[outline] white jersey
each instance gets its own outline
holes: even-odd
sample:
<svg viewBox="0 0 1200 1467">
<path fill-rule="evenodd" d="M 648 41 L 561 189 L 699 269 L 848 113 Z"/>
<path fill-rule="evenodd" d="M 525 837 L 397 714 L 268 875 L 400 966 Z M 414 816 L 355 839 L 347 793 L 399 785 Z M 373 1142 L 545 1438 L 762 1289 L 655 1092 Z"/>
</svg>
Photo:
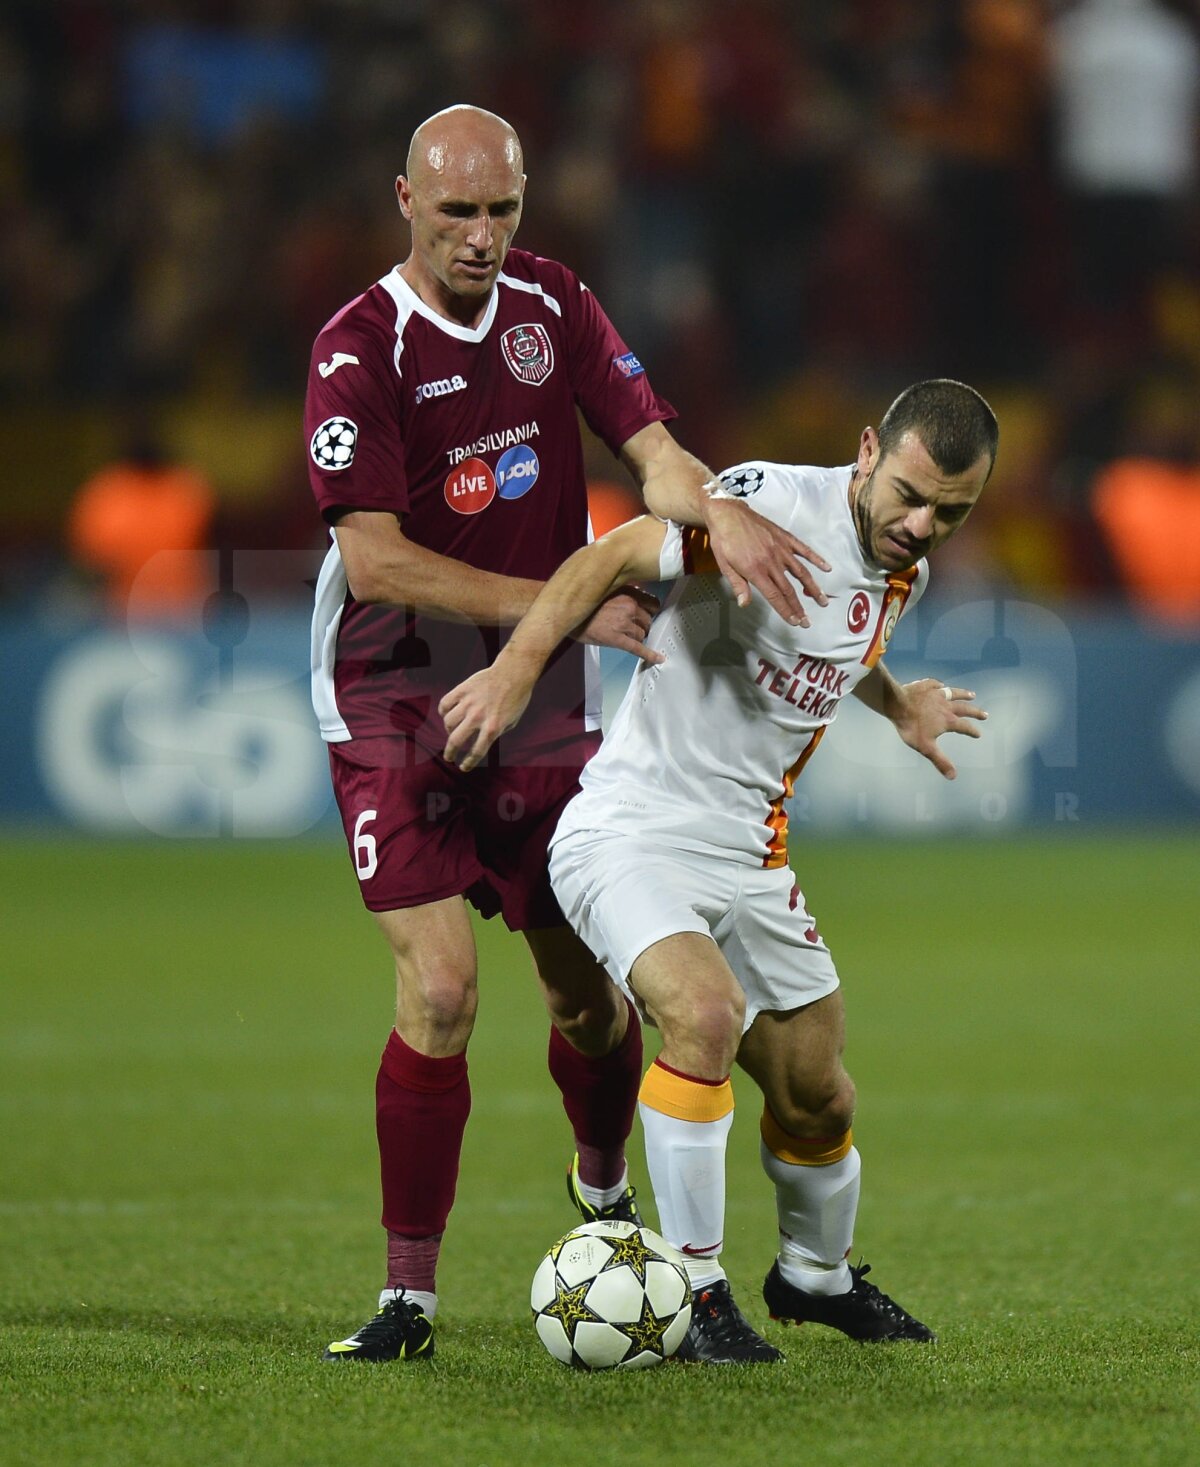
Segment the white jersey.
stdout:
<svg viewBox="0 0 1200 1467">
<path fill-rule="evenodd" d="M 741 862 L 773 867 L 787 864 L 785 799 L 843 700 L 883 655 L 901 612 L 919 598 L 929 578 L 925 561 L 902 573 L 878 569 L 863 557 L 848 501 L 852 466 L 831 469 L 749 462 L 721 474 L 722 485 L 823 555 L 833 568 L 829 574 L 816 573 L 829 602 L 824 608 L 806 599 L 810 628 L 789 626 L 758 594 L 742 609 L 715 565 L 705 532 L 669 523 L 661 556 L 661 579 L 678 581 L 646 640 L 667 659 L 662 665 L 640 663 L 602 747 L 581 774 L 581 792 L 564 811 L 554 840 L 573 830 L 634 831 L 684 850 L 722 853 Z"/>
</svg>

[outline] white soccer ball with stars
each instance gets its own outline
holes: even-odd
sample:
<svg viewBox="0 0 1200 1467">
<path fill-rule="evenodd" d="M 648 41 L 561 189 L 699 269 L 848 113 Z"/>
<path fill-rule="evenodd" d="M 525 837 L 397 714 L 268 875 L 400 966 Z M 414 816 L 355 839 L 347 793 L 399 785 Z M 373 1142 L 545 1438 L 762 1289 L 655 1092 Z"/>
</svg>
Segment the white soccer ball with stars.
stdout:
<svg viewBox="0 0 1200 1467">
<path fill-rule="evenodd" d="M 654 1231 L 621 1221 L 587 1223 L 572 1230 L 550 1248 L 534 1275 L 530 1300 L 537 1334 L 549 1352 L 559 1361 L 584 1370 L 635 1369 L 660 1364 L 679 1348 L 691 1319 L 691 1291 L 682 1256 Z"/>
</svg>

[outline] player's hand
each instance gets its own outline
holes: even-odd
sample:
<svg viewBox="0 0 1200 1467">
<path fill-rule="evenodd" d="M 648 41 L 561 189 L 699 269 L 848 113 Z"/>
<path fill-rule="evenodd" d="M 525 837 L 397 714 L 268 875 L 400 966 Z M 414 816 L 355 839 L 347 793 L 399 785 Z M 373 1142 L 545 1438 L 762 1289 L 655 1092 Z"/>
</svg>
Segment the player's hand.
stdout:
<svg viewBox="0 0 1200 1467">
<path fill-rule="evenodd" d="M 531 698 L 533 683 L 508 676 L 494 664 L 472 675 L 447 693 L 439 702 L 438 710 L 445 724 L 448 736 L 442 757 L 450 764 L 457 764 L 467 773 L 482 761 L 497 738 L 516 724 Z"/>
<path fill-rule="evenodd" d="M 976 724 L 987 719 L 988 713 L 974 705 L 975 692 L 945 685 L 936 679 L 928 678 L 902 685 L 903 702 L 893 721 L 903 741 L 930 761 L 946 779 L 953 780 L 957 772 L 953 763 L 941 750 L 936 741 L 942 734 L 951 732 L 979 739 L 982 731 Z"/>
<path fill-rule="evenodd" d="M 658 598 L 636 586 L 626 585 L 613 592 L 573 634 L 575 639 L 586 644 L 609 646 L 630 652 L 651 663 L 661 663 L 663 656 L 646 645 L 644 639 L 660 606 Z"/>
<path fill-rule="evenodd" d="M 805 561 L 827 573 L 832 567 L 822 556 L 784 529 L 738 500 L 714 497 L 707 500 L 706 525 L 716 563 L 732 588 L 739 606 L 749 605 L 752 585 L 788 624 L 809 627 L 809 620 L 792 581 L 798 582 L 803 592 L 823 607 L 828 601 Z"/>
</svg>

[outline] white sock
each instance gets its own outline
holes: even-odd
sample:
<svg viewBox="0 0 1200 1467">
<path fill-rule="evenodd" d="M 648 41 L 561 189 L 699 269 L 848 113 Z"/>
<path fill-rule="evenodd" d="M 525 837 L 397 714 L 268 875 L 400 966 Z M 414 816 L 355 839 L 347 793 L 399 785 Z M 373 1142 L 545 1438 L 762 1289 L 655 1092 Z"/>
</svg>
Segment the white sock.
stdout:
<svg viewBox="0 0 1200 1467">
<path fill-rule="evenodd" d="M 847 1292 L 853 1283 L 846 1257 L 852 1244 L 860 1188 L 861 1158 L 853 1145 L 842 1159 L 827 1165 L 798 1165 L 781 1160 L 764 1144 L 760 1144 L 763 1169 L 775 1185 L 780 1236 L 779 1267 L 784 1279 L 812 1294 L 829 1295 Z"/>
<path fill-rule="evenodd" d="M 638 1105 L 644 1132 L 647 1163 L 659 1216 L 661 1234 L 683 1254 L 693 1291 L 726 1277 L 718 1261 L 723 1243 L 725 1204 L 725 1151 L 733 1119 L 733 1109 L 719 1119 L 702 1122 L 677 1119 L 642 1102 Z"/>
<path fill-rule="evenodd" d="M 610 1206 L 619 1200 L 624 1194 L 629 1184 L 627 1167 L 619 1183 L 609 1188 L 600 1188 L 584 1183 L 576 1172 L 575 1181 L 580 1196 L 592 1207 L 600 1209 Z"/>
<path fill-rule="evenodd" d="M 405 1299 L 417 1303 L 431 1323 L 437 1313 L 437 1295 L 431 1292 L 404 1288 L 384 1288 L 379 1295 L 379 1308 L 403 1295 Z"/>
</svg>

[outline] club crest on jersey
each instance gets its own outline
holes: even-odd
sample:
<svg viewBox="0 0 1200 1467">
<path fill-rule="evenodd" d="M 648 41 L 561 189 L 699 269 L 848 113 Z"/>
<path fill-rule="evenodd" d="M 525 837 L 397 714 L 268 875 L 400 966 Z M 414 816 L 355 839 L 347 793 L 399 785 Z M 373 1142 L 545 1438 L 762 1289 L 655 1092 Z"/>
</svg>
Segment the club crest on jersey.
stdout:
<svg viewBox="0 0 1200 1467">
<path fill-rule="evenodd" d="M 880 642 L 882 650 L 886 650 L 896 626 L 904 604 L 905 597 L 893 596 L 890 600 L 885 612 L 880 629 Z"/>
<path fill-rule="evenodd" d="M 848 608 L 847 619 L 848 629 L 855 635 L 861 634 L 865 629 L 868 623 L 870 615 L 870 600 L 865 592 L 859 591 L 853 597 Z"/>
<path fill-rule="evenodd" d="M 504 358 L 510 370 L 518 380 L 528 385 L 540 385 L 553 371 L 554 359 L 552 344 L 545 328 L 540 323 L 527 323 L 507 329 L 501 336 L 500 343 Z"/>
<path fill-rule="evenodd" d="M 888 588 L 885 594 L 876 629 L 869 646 L 862 659 L 862 664 L 872 669 L 885 652 L 893 634 L 900 616 L 911 594 L 917 573 L 915 568 L 888 577 Z"/>
<path fill-rule="evenodd" d="M 739 498 L 749 497 L 760 490 L 765 480 L 765 473 L 760 467 L 746 465 L 732 470 L 727 470 L 718 476 L 720 484 L 726 493 Z"/>
</svg>

